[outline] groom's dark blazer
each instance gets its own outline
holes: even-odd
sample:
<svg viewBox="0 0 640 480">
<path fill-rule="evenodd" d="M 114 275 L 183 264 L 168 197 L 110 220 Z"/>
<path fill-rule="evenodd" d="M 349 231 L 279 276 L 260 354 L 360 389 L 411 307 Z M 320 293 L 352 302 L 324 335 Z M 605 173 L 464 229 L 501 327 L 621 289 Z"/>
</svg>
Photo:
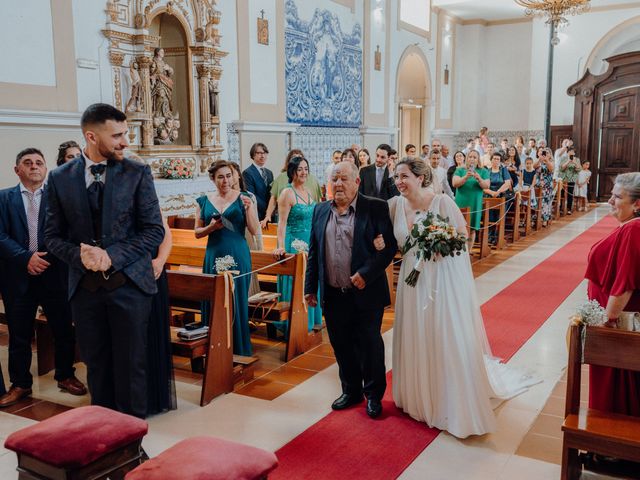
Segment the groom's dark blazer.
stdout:
<svg viewBox="0 0 640 480">
<path fill-rule="evenodd" d="M 164 232 L 159 205 L 150 169 L 147 165 L 127 159 L 120 161 L 110 160 L 107 170 L 103 198 L 102 235 L 100 246 L 106 250 L 112 262 L 112 267 L 116 272 L 120 271 L 140 289 L 147 294 L 155 294 L 157 289 L 151 262 L 152 254 L 163 240 Z M 57 168 L 49 174 L 47 193 L 47 216 L 45 228 L 45 240 L 48 250 L 69 265 L 69 299 L 73 296 L 83 275 L 87 272 L 80 258 L 80 243 L 94 245 L 92 218 L 87 193 L 84 155 Z"/>
<path fill-rule="evenodd" d="M 360 308 L 383 308 L 391 303 L 389 289 L 385 273 L 386 268 L 392 260 L 398 248 L 394 235 L 387 202 L 358 193 L 355 209 L 355 220 L 351 264 L 351 276 L 358 271 L 367 284 L 363 290 L 354 289 L 354 298 Z M 327 201 L 316 205 L 313 215 L 305 284 L 305 294 L 315 294 L 320 286 L 320 302 L 324 302 L 325 272 L 325 232 L 330 213 L 331 202 Z M 385 245 L 383 250 L 377 251 L 372 243 L 378 234 L 383 234 Z"/>
</svg>

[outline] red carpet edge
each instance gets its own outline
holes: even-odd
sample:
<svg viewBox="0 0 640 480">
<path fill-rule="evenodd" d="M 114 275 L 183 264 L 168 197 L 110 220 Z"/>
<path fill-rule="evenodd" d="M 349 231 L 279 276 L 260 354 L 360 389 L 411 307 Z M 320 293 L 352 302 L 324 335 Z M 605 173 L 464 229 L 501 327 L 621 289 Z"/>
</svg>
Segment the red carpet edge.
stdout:
<svg viewBox="0 0 640 480">
<path fill-rule="evenodd" d="M 276 452 L 281 465 L 268 477 L 275 480 L 288 479 L 341 480 L 347 478 L 366 478 L 372 480 L 396 479 L 433 440 L 440 431 L 415 421 L 396 408 L 391 397 L 391 371 L 387 375 L 388 388 L 383 401 L 383 416 L 375 421 L 368 418 L 363 404 L 341 412 L 332 412 L 303 432 Z M 592 245 L 616 227 L 613 219 L 605 217 L 482 305 L 482 312 L 493 354 L 506 360 L 513 356 L 564 301 L 583 279 L 588 253 Z"/>
</svg>

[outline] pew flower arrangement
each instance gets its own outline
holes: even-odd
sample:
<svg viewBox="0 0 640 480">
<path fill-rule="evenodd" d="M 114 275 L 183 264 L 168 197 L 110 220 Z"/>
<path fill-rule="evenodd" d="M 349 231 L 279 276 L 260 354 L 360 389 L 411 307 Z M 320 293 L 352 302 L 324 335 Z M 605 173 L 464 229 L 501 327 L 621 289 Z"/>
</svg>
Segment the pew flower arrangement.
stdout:
<svg viewBox="0 0 640 480">
<path fill-rule="evenodd" d="M 227 271 L 231 271 L 232 268 L 238 266 L 235 260 L 231 255 L 224 256 L 215 258 L 215 264 L 216 271 L 219 275 Z"/>
<path fill-rule="evenodd" d="M 466 250 L 466 236 L 461 234 L 449 223 L 449 219 L 430 212 L 417 214 L 414 224 L 408 236 L 402 251 L 403 255 L 416 245 L 416 261 L 414 267 L 404 281 L 410 286 L 415 287 L 425 262 L 431 260 L 435 261 L 440 258 L 459 255 Z"/>
<path fill-rule="evenodd" d="M 291 244 L 291 247 L 298 253 L 308 253 L 309 249 L 309 247 L 308 243 L 300 239 L 294 239 Z"/>
<path fill-rule="evenodd" d="M 608 318 L 605 309 L 595 300 L 591 300 L 585 302 L 579 306 L 575 314 L 570 317 L 572 324 L 595 326 L 602 326 L 607 322 Z"/>
</svg>

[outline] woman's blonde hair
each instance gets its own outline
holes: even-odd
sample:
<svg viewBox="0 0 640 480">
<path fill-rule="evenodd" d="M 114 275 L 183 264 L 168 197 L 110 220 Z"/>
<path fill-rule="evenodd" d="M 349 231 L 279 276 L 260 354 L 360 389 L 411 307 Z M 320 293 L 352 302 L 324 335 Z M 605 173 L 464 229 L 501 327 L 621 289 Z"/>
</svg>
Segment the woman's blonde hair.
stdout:
<svg viewBox="0 0 640 480">
<path fill-rule="evenodd" d="M 423 160 L 419 158 L 409 157 L 405 157 L 396 165 L 396 169 L 401 165 L 406 165 L 409 169 L 416 177 L 423 176 L 422 187 L 427 187 L 432 184 L 433 180 L 433 172 L 431 167 Z"/>
</svg>

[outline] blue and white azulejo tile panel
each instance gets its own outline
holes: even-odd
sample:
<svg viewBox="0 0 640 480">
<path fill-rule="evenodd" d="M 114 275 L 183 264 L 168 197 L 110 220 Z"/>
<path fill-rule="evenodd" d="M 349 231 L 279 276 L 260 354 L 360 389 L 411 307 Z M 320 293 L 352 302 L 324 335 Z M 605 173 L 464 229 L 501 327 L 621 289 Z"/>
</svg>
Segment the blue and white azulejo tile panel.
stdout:
<svg viewBox="0 0 640 480">
<path fill-rule="evenodd" d="M 356 127 L 361 124 L 362 96 L 362 65 L 361 28 L 359 23 L 355 23 L 352 32 L 348 34 L 343 32 L 337 15 L 327 10 L 316 9 L 310 21 L 302 21 L 298 15 L 298 9 L 294 0 L 286 0 L 285 62 L 287 121 L 309 126 Z"/>
</svg>

